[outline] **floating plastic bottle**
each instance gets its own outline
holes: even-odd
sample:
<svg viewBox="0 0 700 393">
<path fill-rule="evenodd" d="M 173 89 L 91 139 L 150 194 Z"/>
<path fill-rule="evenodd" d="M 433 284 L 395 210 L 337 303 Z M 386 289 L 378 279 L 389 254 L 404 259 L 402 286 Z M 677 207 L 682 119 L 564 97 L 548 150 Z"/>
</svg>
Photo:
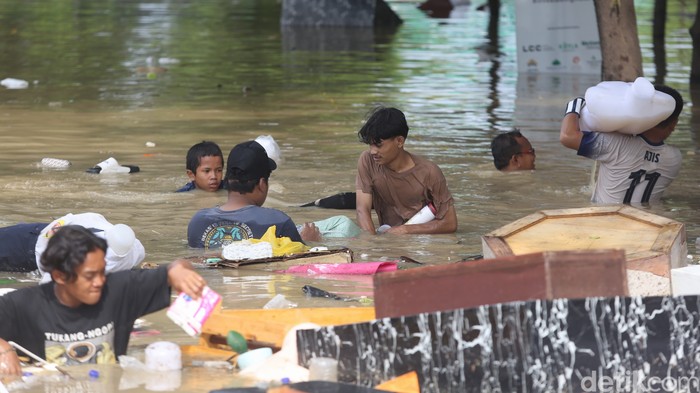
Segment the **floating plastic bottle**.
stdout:
<svg viewBox="0 0 700 393">
<path fill-rule="evenodd" d="M 281 309 L 294 308 L 298 306 L 297 304 L 290 301 L 286 299 L 284 295 L 280 294 L 277 294 L 269 301 L 263 306 L 263 309 Z"/>
<path fill-rule="evenodd" d="M 317 357 L 309 360 L 309 380 L 313 380 L 334 382 L 338 382 L 337 368 L 338 370 L 338 362 L 336 359 L 327 357 Z"/>
</svg>

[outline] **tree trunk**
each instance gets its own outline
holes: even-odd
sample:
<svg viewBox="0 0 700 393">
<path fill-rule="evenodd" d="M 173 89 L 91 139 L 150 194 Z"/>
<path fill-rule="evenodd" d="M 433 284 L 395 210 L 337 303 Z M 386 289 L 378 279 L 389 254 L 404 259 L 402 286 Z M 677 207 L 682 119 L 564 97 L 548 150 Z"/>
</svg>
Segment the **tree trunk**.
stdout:
<svg viewBox="0 0 700 393">
<path fill-rule="evenodd" d="M 655 84 L 664 84 L 665 77 L 667 73 L 666 55 L 665 46 L 665 30 L 667 15 L 667 0 L 655 0 L 654 14 L 653 19 L 653 44 L 654 62 L 656 69 L 656 73 Z"/>
<path fill-rule="evenodd" d="M 500 12 L 500 0 L 488 0 L 489 13 L 488 36 L 490 41 L 498 45 L 498 39 L 499 33 L 498 29 Z"/>
<path fill-rule="evenodd" d="M 696 11 L 695 19 L 693 24 L 689 30 L 692 41 L 692 47 L 693 47 L 690 79 L 690 83 L 695 85 L 700 84 L 700 0 L 698 0 Z"/>
<path fill-rule="evenodd" d="M 594 0 L 600 40 L 602 57 L 602 80 L 607 81 L 612 80 L 632 82 L 638 77 L 643 76 L 642 60 L 636 21 L 636 15 L 633 0 Z"/>
<path fill-rule="evenodd" d="M 499 119 L 497 112 L 500 107 L 499 87 L 500 79 L 500 56 L 499 33 L 500 5 L 500 0 L 488 0 L 489 16 L 489 21 L 487 35 L 488 42 L 484 47 L 490 57 L 492 65 L 489 69 L 489 97 L 490 102 L 486 110 L 489 115 L 489 119 L 495 119 L 489 121 L 494 129 L 497 125 L 497 119 Z"/>
</svg>

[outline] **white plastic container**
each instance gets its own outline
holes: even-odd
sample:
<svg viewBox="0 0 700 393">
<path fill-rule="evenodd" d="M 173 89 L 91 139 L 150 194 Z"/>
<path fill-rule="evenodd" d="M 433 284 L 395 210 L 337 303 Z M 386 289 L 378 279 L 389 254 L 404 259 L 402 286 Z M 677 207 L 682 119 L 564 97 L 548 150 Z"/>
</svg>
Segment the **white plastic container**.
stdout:
<svg viewBox="0 0 700 393">
<path fill-rule="evenodd" d="M 406 225 L 421 224 L 426 223 L 431 221 L 435 218 L 435 214 L 437 211 L 435 207 L 432 202 L 430 202 L 425 206 L 417 213 L 405 223 Z"/>
<path fill-rule="evenodd" d="M 610 132 L 615 131 L 628 134 L 638 134 L 653 127 L 670 116 L 675 108 L 675 100 L 668 94 L 655 90 L 654 85 L 643 77 L 639 77 L 632 83 L 617 81 L 604 81 L 587 89 L 585 95 L 586 104 L 582 110 L 579 123 L 581 130 L 588 131 Z"/>
<path fill-rule="evenodd" d="M 183 292 L 175 300 L 168 309 L 166 315 L 191 336 L 198 336 L 201 332 L 202 326 L 209 317 L 221 300 L 221 296 L 207 286 L 204 289 L 201 298 L 196 301 Z"/>
<path fill-rule="evenodd" d="M 146 368 L 152 371 L 172 371 L 182 369 L 181 352 L 179 345 L 172 342 L 162 341 L 158 341 L 148 345 L 145 350 L 145 360 Z"/>
<path fill-rule="evenodd" d="M 273 355 L 272 349 L 268 347 L 262 347 L 252 350 L 248 351 L 238 355 L 237 360 L 237 364 L 240 370 L 242 370 L 260 363 L 264 361 L 268 358 Z"/>
<path fill-rule="evenodd" d="M 337 371 L 338 367 L 338 362 L 335 358 L 321 357 L 317 357 L 309 360 L 309 380 L 327 381 L 334 382 L 338 381 Z"/>
</svg>

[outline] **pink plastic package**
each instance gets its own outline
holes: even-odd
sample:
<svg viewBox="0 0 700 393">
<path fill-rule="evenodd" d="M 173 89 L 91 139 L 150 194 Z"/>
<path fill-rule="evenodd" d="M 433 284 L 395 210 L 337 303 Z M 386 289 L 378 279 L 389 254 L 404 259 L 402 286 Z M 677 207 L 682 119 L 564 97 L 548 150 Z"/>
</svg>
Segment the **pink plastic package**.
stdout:
<svg viewBox="0 0 700 393">
<path fill-rule="evenodd" d="M 221 300 L 221 296 L 207 286 L 204 289 L 200 299 L 195 300 L 183 292 L 176 298 L 167 311 L 167 316 L 187 333 L 192 336 L 198 336 L 201 332 L 202 326 L 209 317 Z"/>
</svg>

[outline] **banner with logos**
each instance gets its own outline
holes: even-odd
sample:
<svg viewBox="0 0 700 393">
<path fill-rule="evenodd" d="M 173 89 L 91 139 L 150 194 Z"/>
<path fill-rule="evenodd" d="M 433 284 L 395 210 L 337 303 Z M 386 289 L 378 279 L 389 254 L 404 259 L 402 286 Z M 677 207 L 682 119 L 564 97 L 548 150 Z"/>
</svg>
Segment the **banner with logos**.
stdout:
<svg viewBox="0 0 700 393">
<path fill-rule="evenodd" d="M 600 43 L 593 0 L 516 0 L 516 32 L 518 72 L 541 73 L 556 73 L 601 74 L 602 57 L 600 50 Z"/>
</svg>

